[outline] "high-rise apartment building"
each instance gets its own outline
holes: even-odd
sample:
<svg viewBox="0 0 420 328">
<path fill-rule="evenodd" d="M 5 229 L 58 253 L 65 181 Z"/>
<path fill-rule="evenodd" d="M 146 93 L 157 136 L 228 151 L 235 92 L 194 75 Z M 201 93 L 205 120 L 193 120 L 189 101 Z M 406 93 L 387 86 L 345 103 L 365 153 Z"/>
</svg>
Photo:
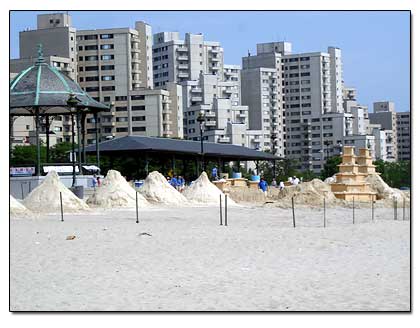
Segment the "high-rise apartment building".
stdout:
<svg viewBox="0 0 420 328">
<path fill-rule="evenodd" d="M 411 160 L 411 140 L 410 133 L 411 135 L 410 126 L 410 112 L 408 111 L 406 112 L 397 112 L 397 134 L 398 156 L 398 160 Z"/>
<path fill-rule="evenodd" d="M 397 160 L 398 156 L 397 137 L 397 115 L 395 111 L 395 106 L 393 102 L 388 101 L 384 101 L 380 102 L 374 102 L 374 112 L 369 114 L 369 119 L 370 123 L 375 124 L 380 124 L 383 129 L 393 131 L 387 135 L 387 144 L 388 142 L 387 151 L 387 156 L 388 160 Z"/>
<path fill-rule="evenodd" d="M 333 153 L 341 145 L 345 134 L 333 136 L 332 130 L 346 132 L 348 128 L 350 117 L 344 115 L 343 98 L 342 63 L 340 49 L 330 46 L 327 52 L 318 52 L 293 54 L 291 42 L 271 42 L 257 45 L 257 55 L 243 57 L 243 78 L 246 70 L 258 68 L 270 68 L 278 81 L 277 95 L 278 105 L 270 109 L 278 114 L 268 119 L 281 123 L 276 140 L 283 145 L 284 156 L 298 161 L 300 170 L 312 170 L 316 173 L 320 171 L 327 156 L 318 154 Z M 252 97 L 243 95 L 258 79 L 242 81 L 243 103 L 250 106 L 249 113 L 255 110 L 251 105 Z M 268 96 L 260 93 L 253 96 L 261 98 Z M 250 113 L 250 124 L 252 124 L 252 118 Z M 320 119 L 326 114 L 325 120 Z"/>
<path fill-rule="evenodd" d="M 153 72 L 154 86 L 158 88 L 162 88 L 169 82 L 175 82 L 180 83 L 184 81 L 197 81 L 202 73 L 216 75 L 220 80 L 223 79 L 223 50 L 219 42 L 205 41 L 202 34 L 185 33 L 185 40 L 179 39 L 179 32 L 162 32 L 154 35 L 153 42 Z"/>
<path fill-rule="evenodd" d="M 101 140 L 131 134 L 169 137 L 173 136 L 169 92 L 164 90 L 153 90 L 152 66 L 151 27 L 142 22 L 136 22 L 136 29 L 126 28 L 119 28 L 77 31 L 78 69 L 78 82 L 90 95 L 99 101 L 113 105 L 109 112 L 100 113 L 99 118 L 101 129 Z M 89 118 L 87 124 L 87 139 L 90 143 L 95 141 L 93 119 Z"/>
</svg>

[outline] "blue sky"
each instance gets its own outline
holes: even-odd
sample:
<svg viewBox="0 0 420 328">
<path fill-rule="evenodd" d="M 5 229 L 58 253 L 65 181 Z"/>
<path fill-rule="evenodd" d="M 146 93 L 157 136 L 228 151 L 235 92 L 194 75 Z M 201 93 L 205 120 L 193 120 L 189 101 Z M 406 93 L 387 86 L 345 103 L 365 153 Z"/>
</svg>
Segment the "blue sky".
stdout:
<svg viewBox="0 0 420 328">
<path fill-rule="evenodd" d="M 241 64 L 241 58 L 247 55 L 248 50 L 255 54 L 257 43 L 286 40 L 293 43 L 293 52 L 327 51 L 327 46 L 335 46 L 342 49 L 345 85 L 357 87 L 358 102 L 371 108 L 374 101 L 389 100 L 394 101 L 398 111 L 410 110 L 410 12 L 359 12 L 355 11 L 339 12 L 277 12 L 273 11 L 227 12 L 184 12 L 156 11 L 88 12 L 68 11 L 72 16 L 74 28 L 81 29 L 116 27 L 134 27 L 135 20 L 142 20 L 151 25 L 154 33 L 164 31 L 179 31 L 182 37 L 185 32 L 204 33 L 206 41 L 220 41 L 225 51 L 225 64 Z M 36 14 L 45 12 L 27 11 L 29 12 L 12 12 L 10 26 L 11 58 L 19 58 L 19 31 L 36 28 Z"/>
</svg>

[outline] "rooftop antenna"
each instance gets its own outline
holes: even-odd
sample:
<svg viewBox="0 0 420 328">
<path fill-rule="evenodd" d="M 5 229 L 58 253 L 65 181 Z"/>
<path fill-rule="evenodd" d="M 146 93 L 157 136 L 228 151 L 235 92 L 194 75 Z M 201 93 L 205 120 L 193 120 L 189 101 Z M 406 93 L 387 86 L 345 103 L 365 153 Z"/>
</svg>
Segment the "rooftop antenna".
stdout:
<svg viewBox="0 0 420 328">
<path fill-rule="evenodd" d="M 251 55 L 249 48 L 248 51 L 248 57 L 252 56 Z"/>
</svg>

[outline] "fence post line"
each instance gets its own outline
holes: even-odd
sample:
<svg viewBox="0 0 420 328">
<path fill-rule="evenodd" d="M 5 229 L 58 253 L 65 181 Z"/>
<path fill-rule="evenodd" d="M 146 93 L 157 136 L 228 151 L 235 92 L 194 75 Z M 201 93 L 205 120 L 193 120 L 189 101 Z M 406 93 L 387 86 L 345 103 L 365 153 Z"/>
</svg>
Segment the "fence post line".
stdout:
<svg viewBox="0 0 420 328">
<path fill-rule="evenodd" d="M 219 195 L 219 199 L 220 211 L 219 209 L 220 215 L 220 225 L 223 225 L 223 221 L 222 206 L 222 194 Z"/>
<path fill-rule="evenodd" d="M 225 226 L 229 225 L 228 224 L 227 219 L 228 221 L 227 217 L 228 219 L 228 209 L 227 200 L 227 196 L 225 193 Z"/>
<path fill-rule="evenodd" d="M 24 198 L 23 185 L 22 181 L 20 185 L 21 185 L 21 191 L 22 201 Z"/>
<path fill-rule="evenodd" d="M 395 197 L 394 199 L 394 220 L 398 220 L 397 215 L 397 201 Z"/>
<path fill-rule="evenodd" d="M 63 215 L 63 211 L 62 196 L 62 192 L 58 193 L 60 194 L 60 203 L 61 215 L 61 219 L 62 223 L 64 220 Z"/>
<path fill-rule="evenodd" d="M 403 198 L 403 222 L 405 219 L 405 204 L 406 206 L 405 202 L 405 198 Z"/>
<path fill-rule="evenodd" d="M 372 223 L 374 220 L 374 196 L 372 193 Z"/>
<path fill-rule="evenodd" d="M 139 223 L 138 208 L 138 193 L 136 190 L 136 223 Z"/>
<path fill-rule="evenodd" d="M 323 200 L 324 212 L 324 228 L 326 228 L 326 204 L 325 195 Z"/>
<path fill-rule="evenodd" d="M 355 224 L 355 200 L 353 195 L 353 214 L 352 212 L 353 216 L 353 224 Z"/>
<path fill-rule="evenodd" d="M 293 226 L 295 229 L 296 225 L 295 222 L 295 218 L 294 203 L 294 197 L 292 197 L 292 208 L 293 222 Z"/>
</svg>

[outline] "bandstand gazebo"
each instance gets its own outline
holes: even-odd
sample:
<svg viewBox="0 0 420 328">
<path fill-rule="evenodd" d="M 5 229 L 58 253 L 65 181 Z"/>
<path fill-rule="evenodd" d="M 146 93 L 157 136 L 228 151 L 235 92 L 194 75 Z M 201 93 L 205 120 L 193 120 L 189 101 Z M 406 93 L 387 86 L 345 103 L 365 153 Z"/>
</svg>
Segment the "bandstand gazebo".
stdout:
<svg viewBox="0 0 420 328">
<path fill-rule="evenodd" d="M 35 141 L 37 148 L 36 175 L 41 176 L 40 143 L 40 123 L 41 118 L 45 119 L 46 129 L 47 157 L 47 163 L 49 159 L 48 151 L 49 147 L 49 130 L 50 120 L 59 115 L 71 115 L 72 137 L 72 152 L 74 155 L 75 143 L 75 120 L 76 124 L 78 144 L 78 158 L 79 172 L 81 172 L 82 154 L 85 143 L 85 119 L 87 114 L 93 114 L 95 119 L 96 141 L 97 146 L 99 142 L 98 137 L 98 112 L 102 111 L 109 110 L 109 107 L 96 101 L 85 92 L 82 89 L 77 83 L 54 67 L 44 62 L 42 51 L 42 46 L 40 45 L 38 51 L 38 58 L 35 64 L 19 73 L 10 83 L 10 100 L 9 105 L 10 127 L 10 133 L 12 136 L 13 128 L 13 118 L 17 116 L 35 116 Z M 73 176 L 73 188 L 75 185 L 75 156 L 72 156 Z M 99 148 L 97 148 L 97 160 L 99 157 Z"/>
</svg>

